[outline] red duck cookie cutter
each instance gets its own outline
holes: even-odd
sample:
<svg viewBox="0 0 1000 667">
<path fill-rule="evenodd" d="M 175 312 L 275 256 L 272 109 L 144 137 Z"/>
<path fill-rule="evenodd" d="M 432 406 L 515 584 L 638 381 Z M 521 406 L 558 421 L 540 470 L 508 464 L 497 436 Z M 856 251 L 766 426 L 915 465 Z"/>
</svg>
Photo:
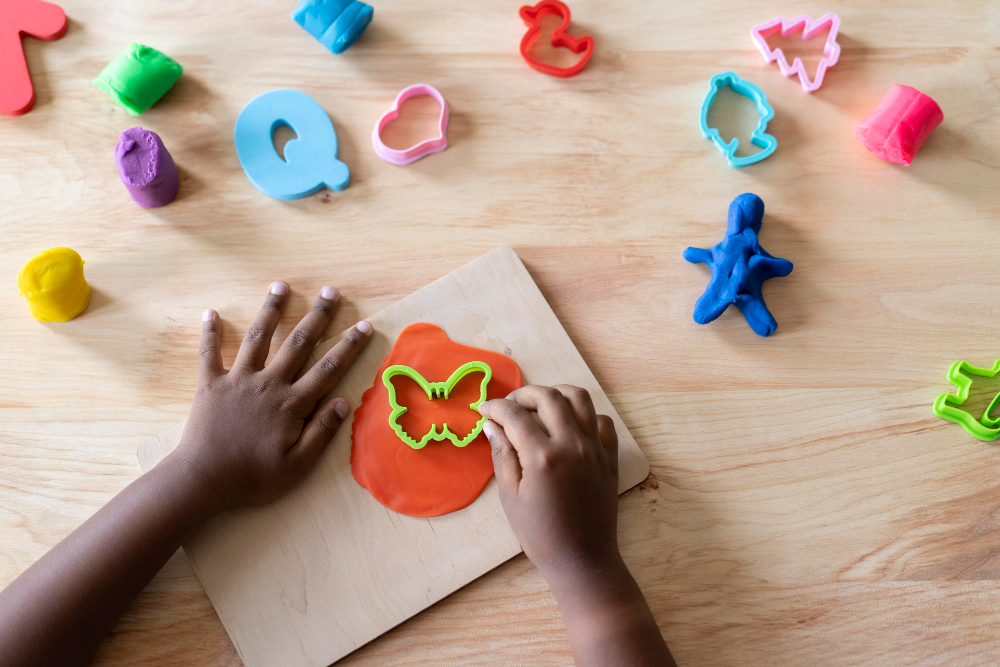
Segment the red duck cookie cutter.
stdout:
<svg viewBox="0 0 1000 667">
<path fill-rule="evenodd" d="M 64 12 L 59 6 L 40 0 L 9 0 L 0 3 L 0 114 L 15 116 L 26 113 L 32 109 L 37 100 L 21 41 L 22 35 L 26 35 L 47 41 L 57 40 L 65 34 L 68 28 L 68 21 Z"/>
<path fill-rule="evenodd" d="M 558 0 L 542 0 L 538 4 L 531 6 L 522 6 L 518 13 L 529 29 L 522 39 L 520 46 L 521 55 L 529 66 L 536 70 L 549 75 L 565 78 L 575 76 L 584 68 L 592 56 L 594 48 L 594 38 L 588 35 L 575 37 L 567 32 L 571 21 L 571 13 L 566 5 Z M 538 60 L 529 54 L 530 49 L 541 35 L 541 19 L 548 15 L 555 15 L 562 18 L 562 24 L 552 32 L 551 43 L 553 47 L 564 47 L 577 54 L 584 53 L 577 63 L 569 67 L 558 67 Z"/>
</svg>

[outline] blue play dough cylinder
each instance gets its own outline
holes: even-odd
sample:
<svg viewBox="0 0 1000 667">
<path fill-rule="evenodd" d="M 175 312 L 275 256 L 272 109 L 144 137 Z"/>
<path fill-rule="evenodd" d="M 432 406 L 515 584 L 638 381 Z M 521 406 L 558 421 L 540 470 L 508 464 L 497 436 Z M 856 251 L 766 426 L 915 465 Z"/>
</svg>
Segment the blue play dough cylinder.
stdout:
<svg viewBox="0 0 1000 667">
<path fill-rule="evenodd" d="M 302 0 L 291 14 L 291 18 L 301 26 L 334 54 L 340 54 L 354 44 L 371 22 L 373 15 L 373 7 L 357 0 Z"/>
<path fill-rule="evenodd" d="M 769 336 L 777 329 L 777 323 L 765 304 L 762 293 L 763 282 L 771 278 L 788 276 L 794 267 L 790 261 L 772 256 L 761 247 L 758 237 L 762 224 L 764 204 L 760 197 L 752 193 L 745 193 L 736 197 L 730 204 L 726 237 L 717 245 L 709 249 L 690 247 L 684 251 L 684 258 L 690 263 L 707 263 L 711 270 L 711 279 L 705 291 L 696 304 L 693 319 L 700 324 L 706 324 L 716 319 L 731 305 L 737 305 L 752 329 L 761 336 Z"/>
</svg>

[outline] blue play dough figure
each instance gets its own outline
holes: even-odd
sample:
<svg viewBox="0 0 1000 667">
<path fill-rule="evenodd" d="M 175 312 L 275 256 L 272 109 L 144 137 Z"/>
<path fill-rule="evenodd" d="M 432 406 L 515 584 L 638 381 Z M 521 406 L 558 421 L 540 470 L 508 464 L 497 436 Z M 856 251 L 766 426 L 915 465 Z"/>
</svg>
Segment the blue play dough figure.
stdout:
<svg viewBox="0 0 1000 667">
<path fill-rule="evenodd" d="M 302 0 L 291 14 L 292 19 L 302 27 L 334 54 L 340 54 L 354 44 L 365 30 L 373 18 L 373 7 L 357 0 Z"/>
<path fill-rule="evenodd" d="M 308 196 L 325 187 L 339 191 L 349 185 L 349 171 L 346 165 L 337 159 L 337 140 L 333 124 L 326 112 L 314 99 L 304 93 L 293 90 L 275 90 L 263 94 L 252 100 L 243 110 L 236 121 L 234 136 L 238 158 L 247 176 L 259 190 L 276 199 L 289 200 Z M 282 124 L 289 126 L 298 136 L 286 144 L 284 161 L 275 150 L 272 137 L 275 129 Z"/>
<path fill-rule="evenodd" d="M 760 197 L 750 192 L 738 196 L 730 203 L 727 233 L 723 241 L 710 249 L 689 247 L 684 252 L 684 258 L 691 263 L 705 263 L 710 266 L 712 275 L 709 285 L 694 307 L 694 320 L 700 324 L 706 324 L 718 318 L 730 304 L 736 304 L 753 330 L 761 336 L 770 336 L 777 327 L 777 322 L 768 310 L 762 296 L 762 284 L 767 279 L 787 276 L 794 267 L 788 260 L 773 257 L 761 247 L 757 235 L 761 229 L 764 204 Z"/>
</svg>

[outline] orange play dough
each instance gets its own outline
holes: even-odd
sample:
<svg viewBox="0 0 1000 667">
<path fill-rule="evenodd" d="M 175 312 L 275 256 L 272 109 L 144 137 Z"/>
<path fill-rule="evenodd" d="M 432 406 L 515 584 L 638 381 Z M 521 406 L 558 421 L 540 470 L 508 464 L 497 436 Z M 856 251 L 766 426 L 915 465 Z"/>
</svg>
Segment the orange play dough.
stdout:
<svg viewBox="0 0 1000 667">
<path fill-rule="evenodd" d="M 421 450 L 412 449 L 399 438 L 389 425 L 390 406 L 388 392 L 382 380 L 383 371 L 392 364 L 409 365 L 430 382 L 444 382 L 456 368 L 469 361 L 483 361 L 491 367 L 492 376 L 487 389 L 487 399 L 501 398 L 522 385 L 521 374 L 515 362 L 507 356 L 453 342 L 442 328 L 426 323 L 416 323 L 403 330 L 355 412 L 352 430 L 351 468 L 355 479 L 386 507 L 401 513 L 418 517 L 438 516 L 464 508 L 478 497 L 494 473 L 489 443 L 482 434 L 464 448 L 458 448 L 449 441 L 431 441 Z M 457 384 L 449 399 L 429 400 L 417 384 L 404 377 L 394 378 L 398 402 L 409 409 L 398 421 L 410 435 L 418 439 L 435 423 L 440 427 L 446 421 L 457 435 L 464 436 L 474 427 L 479 415 L 468 406 L 478 398 L 482 374 L 474 373 Z"/>
</svg>

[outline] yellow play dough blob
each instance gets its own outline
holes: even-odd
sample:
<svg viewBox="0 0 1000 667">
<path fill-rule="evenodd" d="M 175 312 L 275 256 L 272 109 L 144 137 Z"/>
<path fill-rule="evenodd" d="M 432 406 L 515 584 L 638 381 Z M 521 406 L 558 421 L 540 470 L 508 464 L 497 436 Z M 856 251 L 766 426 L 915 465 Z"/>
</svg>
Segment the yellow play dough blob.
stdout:
<svg viewBox="0 0 1000 667">
<path fill-rule="evenodd" d="M 57 247 L 40 252 L 25 264 L 19 273 L 17 281 L 21 296 L 26 297 L 32 315 L 36 320 L 58 322 L 70 320 L 80 314 L 89 304 L 91 290 L 84 277 L 83 268 L 84 261 L 76 251 L 65 247 Z"/>
</svg>

